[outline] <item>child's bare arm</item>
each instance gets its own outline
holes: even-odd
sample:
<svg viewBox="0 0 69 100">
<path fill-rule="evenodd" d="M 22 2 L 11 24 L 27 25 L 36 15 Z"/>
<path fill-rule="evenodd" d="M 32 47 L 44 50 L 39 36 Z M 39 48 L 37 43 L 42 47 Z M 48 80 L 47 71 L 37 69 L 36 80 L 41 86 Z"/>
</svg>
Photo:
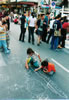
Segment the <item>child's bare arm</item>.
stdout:
<svg viewBox="0 0 69 100">
<path fill-rule="evenodd" d="M 30 69 L 29 68 L 27 61 L 26 61 L 25 65 L 26 69 Z"/>
<path fill-rule="evenodd" d="M 41 61 L 42 61 L 40 57 L 40 55 L 38 55 L 38 57 L 41 63 Z"/>
<path fill-rule="evenodd" d="M 40 67 L 36 69 L 34 70 L 37 71 L 41 69 L 43 67 Z"/>
<path fill-rule="evenodd" d="M 48 73 L 48 70 L 46 69 L 47 70 L 43 70 L 44 73 Z"/>
</svg>

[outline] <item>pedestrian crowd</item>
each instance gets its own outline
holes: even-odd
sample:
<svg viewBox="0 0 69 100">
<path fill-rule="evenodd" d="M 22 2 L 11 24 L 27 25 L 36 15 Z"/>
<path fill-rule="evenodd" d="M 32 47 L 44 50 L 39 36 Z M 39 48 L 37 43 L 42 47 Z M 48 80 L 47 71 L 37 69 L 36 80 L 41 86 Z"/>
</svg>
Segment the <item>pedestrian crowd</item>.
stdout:
<svg viewBox="0 0 69 100">
<path fill-rule="evenodd" d="M 65 43 L 67 31 L 67 28 L 69 28 L 69 22 L 67 22 L 67 17 L 65 16 L 66 17 L 61 17 L 61 14 L 57 15 L 56 17 L 50 18 L 50 13 L 47 12 L 46 15 L 44 14 L 43 13 L 38 15 L 38 17 L 36 17 L 36 15 L 33 11 L 32 13 L 30 12 L 29 11 L 28 16 L 26 12 L 23 13 L 21 17 L 21 14 L 19 18 L 19 16 L 16 15 L 18 14 L 13 14 L 13 13 L 12 11 L 9 15 L 8 12 L 4 11 L 1 18 L 0 19 L 0 48 L 2 48 L 5 53 L 9 53 L 10 52 L 9 47 L 9 42 L 10 38 L 9 37 L 9 33 L 8 35 L 10 28 L 10 20 L 11 18 L 11 22 L 14 22 L 16 24 L 20 24 L 20 26 L 21 32 L 19 37 L 19 41 L 25 42 L 25 38 L 26 30 L 28 30 L 28 43 L 31 43 L 31 41 L 34 46 L 35 44 L 35 33 L 37 36 L 37 46 L 38 46 L 42 45 L 40 44 L 44 42 L 48 44 L 49 42 L 51 45 L 51 49 L 56 50 L 57 48 L 61 48 L 60 49 L 65 47 Z M 10 17 L 9 16 L 10 14 Z"/>
<path fill-rule="evenodd" d="M 57 15 L 56 17 L 50 18 L 50 13 L 46 13 L 46 15 L 42 13 L 43 14 L 38 15 L 38 19 L 36 16 L 35 18 L 35 14 L 34 12 L 30 13 L 30 11 L 28 16 L 27 16 L 25 11 L 22 15 L 23 16 L 17 17 L 15 13 L 15 18 L 13 17 L 13 13 L 11 12 L 10 16 L 12 17 L 10 18 L 8 12 L 4 12 L 3 16 L 0 19 L 0 49 L 2 49 L 6 54 L 10 53 L 9 44 L 9 40 L 10 40 L 9 36 L 10 26 L 10 20 L 11 18 L 11 22 L 14 22 L 16 24 L 20 24 L 20 26 L 21 32 L 19 37 L 19 41 L 24 42 L 25 42 L 25 34 L 27 29 L 28 31 L 28 43 L 32 43 L 32 45 L 35 45 L 35 33 L 37 36 L 37 46 L 39 46 L 44 42 L 48 44 L 49 43 L 51 44 L 51 48 L 52 50 L 56 50 L 57 48 L 61 48 L 60 49 L 65 47 L 65 43 L 67 31 L 67 28 L 69 28 L 69 23 L 67 21 L 66 15 L 65 17 L 61 17 L 61 14 Z M 26 60 L 25 66 L 28 70 L 30 67 L 34 69 L 34 71 L 38 71 L 38 70 L 42 69 L 43 72 L 50 75 L 54 74 L 56 72 L 55 65 L 50 62 L 46 59 L 42 61 L 42 59 L 41 59 L 39 54 L 33 50 L 31 49 L 33 48 L 28 48 L 27 50 L 27 54 L 28 56 Z M 37 61 L 36 57 L 38 57 L 40 62 L 41 66 L 40 66 L 38 61 Z"/>
<path fill-rule="evenodd" d="M 26 29 L 28 29 L 28 42 L 31 43 L 31 41 L 34 46 L 35 42 L 35 38 L 34 36 L 36 32 L 37 38 L 37 46 L 40 46 L 42 42 L 44 42 L 48 44 L 49 43 L 51 43 L 51 49 L 57 50 L 55 49 L 59 48 L 60 48 L 60 49 L 65 47 L 65 43 L 67 31 L 67 29 L 66 25 L 63 24 L 67 23 L 69 28 L 69 23 L 67 22 L 67 18 L 66 16 L 62 17 L 61 18 L 61 14 L 57 15 L 56 17 L 50 18 L 50 13 L 46 13 L 46 15 L 44 14 L 40 14 L 40 15 L 37 19 L 37 16 L 36 18 L 33 12 L 27 17 L 26 16 L 26 12 L 23 12 L 25 13 L 21 16 L 20 21 L 21 19 L 21 26 L 20 24 L 21 29 L 20 38 L 19 36 L 19 41 L 25 42 L 25 37 Z"/>
</svg>

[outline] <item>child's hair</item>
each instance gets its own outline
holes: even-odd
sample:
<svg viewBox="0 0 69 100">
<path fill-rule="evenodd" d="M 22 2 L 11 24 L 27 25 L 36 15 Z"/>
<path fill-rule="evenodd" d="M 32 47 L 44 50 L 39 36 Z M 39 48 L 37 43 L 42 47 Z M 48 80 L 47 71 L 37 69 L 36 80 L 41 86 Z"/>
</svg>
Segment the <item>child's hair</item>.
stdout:
<svg viewBox="0 0 69 100">
<path fill-rule="evenodd" d="M 44 66 L 48 66 L 48 62 L 49 61 L 45 60 L 41 62 L 41 65 Z"/>
<path fill-rule="evenodd" d="M 35 52 L 30 48 L 27 49 L 27 54 L 30 54 Z"/>
</svg>

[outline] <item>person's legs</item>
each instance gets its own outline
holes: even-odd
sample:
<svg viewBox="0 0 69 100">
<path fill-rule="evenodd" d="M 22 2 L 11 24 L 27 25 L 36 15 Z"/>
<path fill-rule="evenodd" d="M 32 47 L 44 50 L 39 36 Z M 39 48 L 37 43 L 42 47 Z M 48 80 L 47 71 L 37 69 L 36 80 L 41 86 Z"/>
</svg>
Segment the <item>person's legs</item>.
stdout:
<svg viewBox="0 0 69 100">
<path fill-rule="evenodd" d="M 66 37 L 66 29 L 63 29 L 62 31 L 63 33 L 62 42 L 61 46 L 64 47 L 65 47 L 65 43 Z"/>
<path fill-rule="evenodd" d="M 53 49 L 55 37 L 52 35 L 51 45 L 51 49 Z"/>
<path fill-rule="evenodd" d="M 65 47 L 65 43 L 66 37 L 63 36 L 62 43 L 62 45 L 60 46 Z"/>
<path fill-rule="evenodd" d="M 52 71 L 48 73 L 48 75 L 52 75 L 56 72 Z"/>
<path fill-rule="evenodd" d="M 34 61 L 34 67 L 37 68 L 39 67 L 39 64 L 37 60 L 35 63 Z"/>
<path fill-rule="evenodd" d="M 31 40 L 31 27 L 29 27 L 29 31 L 28 40 L 29 44 Z"/>
<path fill-rule="evenodd" d="M 2 47 L 2 43 L 0 39 L 0 49 Z"/>
<path fill-rule="evenodd" d="M 22 40 L 22 36 L 23 32 L 22 25 L 21 27 L 21 33 L 19 38 L 20 42 Z"/>
<path fill-rule="evenodd" d="M 24 42 L 25 35 L 26 29 L 24 27 L 23 30 L 22 42 Z"/>
<path fill-rule="evenodd" d="M 40 41 L 41 37 L 42 36 L 38 35 L 38 41 L 37 45 L 39 46 L 40 45 Z"/>
<path fill-rule="evenodd" d="M 30 30 L 33 30 L 31 31 L 32 39 L 32 44 L 34 44 L 34 27 Z"/>
<path fill-rule="evenodd" d="M 4 50 L 5 53 L 10 53 L 10 52 L 7 48 L 7 44 L 5 40 L 3 41 L 2 42 L 2 43 Z"/>
<path fill-rule="evenodd" d="M 50 29 L 50 31 L 47 41 L 48 44 L 49 42 L 49 41 L 53 33 L 53 29 Z"/>
<path fill-rule="evenodd" d="M 55 37 L 54 44 L 54 49 L 57 49 L 59 38 L 60 37 Z"/>
<path fill-rule="evenodd" d="M 10 29 L 10 23 L 8 23 L 8 32 Z"/>
<path fill-rule="evenodd" d="M 43 29 L 42 41 L 46 42 L 47 33 L 47 29 L 45 29 L 44 31 Z"/>
</svg>

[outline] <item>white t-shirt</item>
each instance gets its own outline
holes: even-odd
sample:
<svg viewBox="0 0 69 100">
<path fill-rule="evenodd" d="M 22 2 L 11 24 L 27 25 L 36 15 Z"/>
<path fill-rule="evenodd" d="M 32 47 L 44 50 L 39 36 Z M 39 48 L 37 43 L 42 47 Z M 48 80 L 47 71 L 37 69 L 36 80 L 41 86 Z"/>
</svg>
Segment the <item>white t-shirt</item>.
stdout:
<svg viewBox="0 0 69 100">
<path fill-rule="evenodd" d="M 34 19 L 31 15 L 31 17 L 29 17 L 29 23 L 30 21 L 29 26 L 31 27 L 35 27 L 35 24 L 37 20 L 34 16 Z"/>
<path fill-rule="evenodd" d="M 54 19 L 50 21 L 50 29 L 53 29 L 53 25 L 55 20 Z"/>
</svg>

